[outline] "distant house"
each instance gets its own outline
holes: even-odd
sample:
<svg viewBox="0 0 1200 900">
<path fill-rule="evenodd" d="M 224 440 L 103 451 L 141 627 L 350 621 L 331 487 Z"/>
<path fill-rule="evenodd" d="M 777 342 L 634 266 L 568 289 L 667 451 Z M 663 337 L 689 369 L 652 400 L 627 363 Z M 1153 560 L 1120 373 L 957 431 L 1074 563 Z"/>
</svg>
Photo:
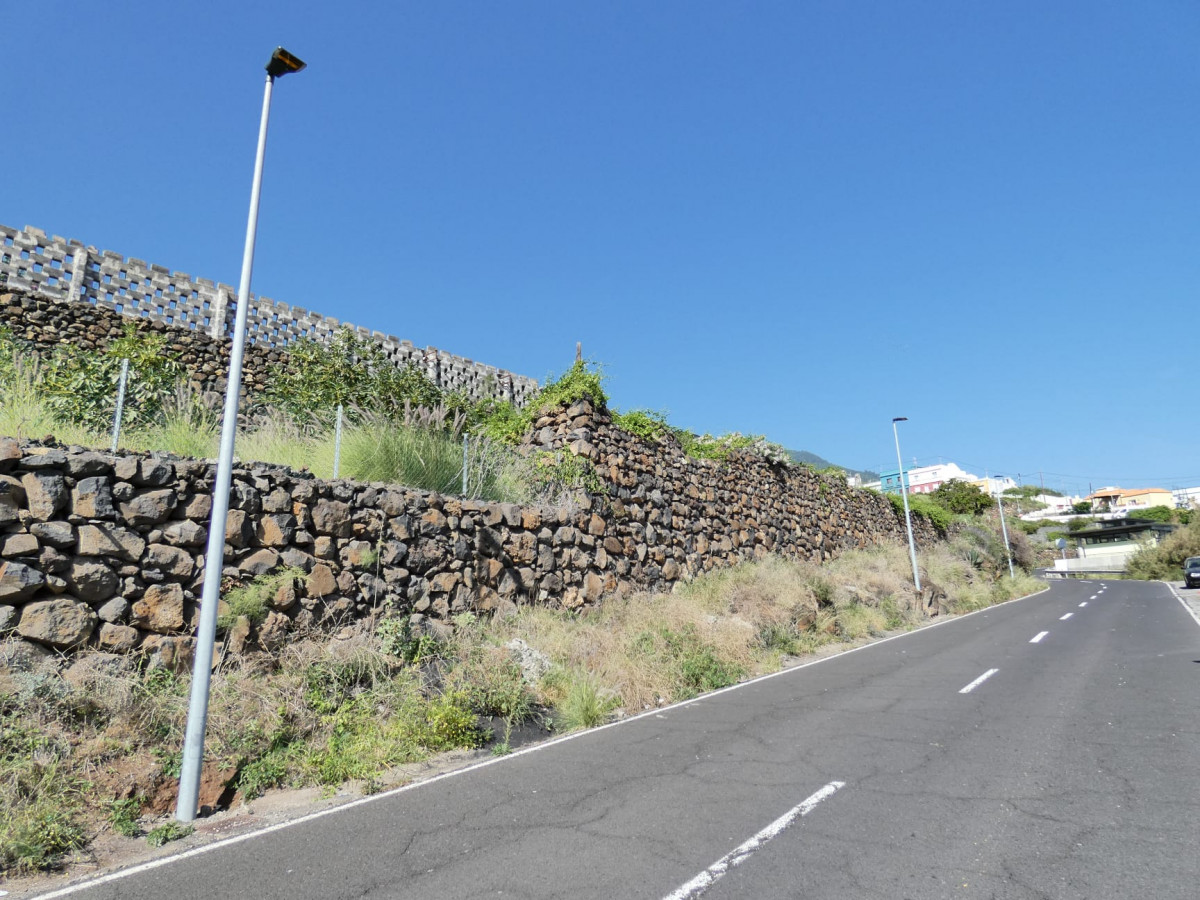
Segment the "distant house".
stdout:
<svg viewBox="0 0 1200 900">
<path fill-rule="evenodd" d="M 881 479 L 877 488 L 886 493 L 901 493 L 901 477 L 899 469 L 896 470 L 881 470 Z M 908 470 L 904 474 L 904 484 L 905 488 L 911 488 L 911 482 Z"/>
<path fill-rule="evenodd" d="M 982 491 L 987 494 L 994 497 L 1003 494 L 1004 491 L 1018 487 L 1016 483 L 1012 478 L 1001 476 L 989 476 L 982 479 L 976 479 L 970 482 L 974 486 L 978 487 Z"/>
<path fill-rule="evenodd" d="M 911 468 L 905 471 L 905 485 L 910 493 L 931 493 L 943 484 L 952 480 L 958 480 L 966 482 L 978 482 L 976 476 L 966 472 L 954 463 L 940 463 L 935 465 Z M 881 471 L 880 489 L 887 493 L 900 493 L 900 470 Z"/>
<path fill-rule="evenodd" d="M 1122 512 L 1133 513 L 1139 510 L 1159 506 L 1173 508 L 1177 505 L 1175 496 L 1171 491 L 1160 488 L 1134 489 L 1128 490 L 1117 487 L 1105 487 L 1084 498 L 1092 503 L 1094 511 Z"/>
<path fill-rule="evenodd" d="M 1032 497 L 1032 501 L 1043 505 L 1045 509 L 1039 511 L 1041 516 L 1060 515 L 1069 515 L 1073 513 L 1073 505 L 1083 499 L 1077 496 L 1061 496 L 1049 494 L 1039 494 Z M 1023 516 L 1024 519 L 1030 516 Z"/>
</svg>

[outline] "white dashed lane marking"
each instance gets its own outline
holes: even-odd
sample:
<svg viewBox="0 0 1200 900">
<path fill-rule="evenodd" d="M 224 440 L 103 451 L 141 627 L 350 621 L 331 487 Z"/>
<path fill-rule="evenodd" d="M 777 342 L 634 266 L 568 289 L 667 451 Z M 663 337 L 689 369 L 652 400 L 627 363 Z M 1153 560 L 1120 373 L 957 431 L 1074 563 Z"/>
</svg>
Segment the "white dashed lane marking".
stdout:
<svg viewBox="0 0 1200 900">
<path fill-rule="evenodd" d="M 1039 643 L 1043 638 L 1050 633 L 1047 631 L 1043 631 L 1034 636 L 1030 641 L 1030 643 Z"/>
<path fill-rule="evenodd" d="M 1085 601 L 1079 604 L 1079 607 L 1082 608 L 1087 606 L 1089 602 Z"/>
<path fill-rule="evenodd" d="M 1060 621 L 1064 621 L 1072 617 L 1074 613 L 1068 613 L 1060 617 Z"/>
<path fill-rule="evenodd" d="M 960 695 L 969 693 L 993 675 L 998 672 L 998 668 L 991 668 L 959 691 Z"/>
</svg>

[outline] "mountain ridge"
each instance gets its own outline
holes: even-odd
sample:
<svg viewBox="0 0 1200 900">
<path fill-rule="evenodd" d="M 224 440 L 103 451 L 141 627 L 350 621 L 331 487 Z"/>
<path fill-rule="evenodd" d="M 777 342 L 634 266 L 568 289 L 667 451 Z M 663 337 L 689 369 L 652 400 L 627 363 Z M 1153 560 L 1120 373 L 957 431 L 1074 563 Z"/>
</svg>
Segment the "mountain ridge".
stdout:
<svg viewBox="0 0 1200 900">
<path fill-rule="evenodd" d="M 810 465 L 818 469 L 835 468 L 841 469 L 850 475 L 859 475 L 864 482 L 876 481 L 880 480 L 880 475 L 876 472 L 869 470 L 859 470 L 833 463 L 818 455 L 806 450 L 797 451 L 788 449 L 788 454 L 796 462 Z"/>
</svg>

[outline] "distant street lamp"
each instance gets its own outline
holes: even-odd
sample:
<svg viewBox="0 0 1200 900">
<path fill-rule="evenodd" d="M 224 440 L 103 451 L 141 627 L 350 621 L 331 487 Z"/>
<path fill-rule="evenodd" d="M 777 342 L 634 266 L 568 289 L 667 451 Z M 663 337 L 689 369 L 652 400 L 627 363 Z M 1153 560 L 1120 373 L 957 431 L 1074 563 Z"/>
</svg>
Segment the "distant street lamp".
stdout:
<svg viewBox="0 0 1200 900">
<path fill-rule="evenodd" d="M 184 822 L 192 821 L 197 813 L 211 673 L 224 554 L 226 524 L 229 503 L 247 318 L 263 166 L 273 83 L 275 79 L 303 69 L 307 64 L 278 46 L 265 67 L 267 74 L 258 140 L 234 329 L 218 459 L 205 558 L 205 569 L 192 682 L 175 819 Z"/>
<path fill-rule="evenodd" d="M 897 423 L 907 421 L 907 417 L 894 417 L 892 421 L 898 461 L 900 482 L 904 508 L 907 531 L 915 588 L 918 594 L 921 590 L 915 546 L 911 521 L 911 516 L 907 496 L 905 473 L 898 438 Z"/>
</svg>

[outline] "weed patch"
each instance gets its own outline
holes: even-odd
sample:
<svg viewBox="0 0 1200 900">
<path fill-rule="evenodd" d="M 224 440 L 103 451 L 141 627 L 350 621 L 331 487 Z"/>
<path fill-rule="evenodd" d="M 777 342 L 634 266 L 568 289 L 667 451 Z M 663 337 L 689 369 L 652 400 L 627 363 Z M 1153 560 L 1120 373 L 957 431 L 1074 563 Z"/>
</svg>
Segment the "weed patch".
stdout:
<svg viewBox="0 0 1200 900">
<path fill-rule="evenodd" d="M 146 842 L 150 847 L 157 848 L 174 841 L 187 837 L 194 832 L 194 826 L 186 825 L 175 821 L 171 821 L 155 828 L 148 832 L 146 836 Z"/>
</svg>

